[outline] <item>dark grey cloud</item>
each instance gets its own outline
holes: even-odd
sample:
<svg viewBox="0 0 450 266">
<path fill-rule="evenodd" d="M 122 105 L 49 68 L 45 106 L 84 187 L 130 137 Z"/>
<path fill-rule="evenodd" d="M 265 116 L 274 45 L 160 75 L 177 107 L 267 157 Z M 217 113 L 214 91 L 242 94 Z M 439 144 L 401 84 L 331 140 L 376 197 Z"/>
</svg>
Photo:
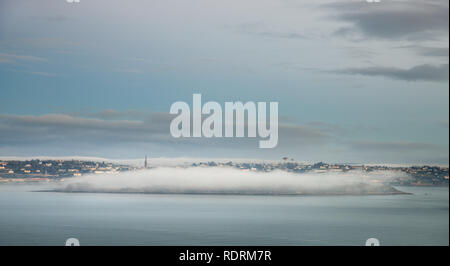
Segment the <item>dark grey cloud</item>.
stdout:
<svg viewBox="0 0 450 266">
<path fill-rule="evenodd" d="M 429 56 L 444 57 L 448 57 L 449 55 L 449 48 L 447 47 L 440 48 L 436 47 L 419 47 L 416 49 L 420 52 L 419 53 L 425 56 Z"/>
<path fill-rule="evenodd" d="M 439 57 L 449 57 L 449 48 L 447 47 L 428 47 L 418 46 L 414 48 L 419 54 L 424 56 Z"/>
<path fill-rule="evenodd" d="M 442 121 L 438 122 L 439 125 L 444 128 L 449 129 L 449 120 L 444 120 L 446 121 Z"/>
<path fill-rule="evenodd" d="M 105 109 L 107 110 L 103 110 L 96 112 L 92 113 L 88 113 L 82 114 L 78 113 L 72 114 L 76 116 L 81 116 L 97 118 L 109 120 L 110 119 L 125 119 L 140 120 L 147 117 L 151 116 L 151 114 L 149 113 L 136 110 L 131 110 L 119 111 L 112 109 Z"/>
<path fill-rule="evenodd" d="M 65 22 L 72 19 L 72 18 L 69 17 L 62 14 L 52 14 L 48 16 L 31 16 L 30 18 L 35 20 L 38 21 L 47 22 L 58 23 Z"/>
<path fill-rule="evenodd" d="M 375 163 L 390 162 L 404 162 L 413 161 L 417 163 L 437 163 L 448 164 L 449 160 L 448 154 L 449 152 L 449 145 L 445 144 L 439 145 L 430 143 L 418 142 L 396 141 L 390 141 L 386 142 L 380 141 L 355 141 L 348 144 L 356 153 L 358 153 L 361 159 L 367 161 L 371 161 Z M 417 154 L 421 155 L 420 159 L 417 158 Z"/>
<path fill-rule="evenodd" d="M 388 142 L 366 141 L 356 141 L 351 144 L 355 149 L 370 151 L 374 151 L 397 152 L 406 152 L 426 150 L 439 150 L 445 148 L 445 147 L 433 144 L 428 143 L 416 142 Z"/>
<path fill-rule="evenodd" d="M 285 32 L 264 31 L 260 31 L 258 32 L 252 32 L 252 34 L 264 37 L 274 38 L 278 38 L 297 39 L 308 39 L 308 37 L 302 34 L 294 32 L 289 32 L 283 33 Z"/>
<path fill-rule="evenodd" d="M 135 111 L 121 111 L 107 110 L 93 115 L 95 116 L 104 115 L 106 119 L 63 114 L 50 114 L 37 116 L 31 115 L 18 115 L 0 114 L 0 156 L 40 156 L 44 155 L 59 156 L 72 156 L 76 155 L 112 158 L 128 158 L 139 157 L 145 154 L 155 157 L 165 156 L 178 157 L 195 157 L 264 158 L 279 158 L 286 156 L 308 161 L 333 160 L 376 162 L 416 162 L 423 158 L 440 162 L 448 161 L 448 148 L 426 143 L 396 142 L 372 142 L 368 141 L 352 142 L 347 142 L 342 139 L 342 135 L 349 135 L 347 131 L 355 129 L 339 125 L 330 125 L 326 123 L 318 122 L 302 125 L 287 123 L 279 123 L 279 139 L 278 146 L 274 149 L 258 149 L 258 138 L 171 138 L 169 131 L 169 125 L 173 116 L 167 113 L 148 113 L 144 115 L 138 114 L 141 118 L 137 120 L 122 119 L 126 116 L 135 115 Z M 371 128 L 363 130 L 376 130 Z"/>
<path fill-rule="evenodd" d="M 34 75 L 46 77 L 54 77 L 59 76 L 55 73 L 48 72 L 36 71 L 23 71 L 23 73 Z"/>
<path fill-rule="evenodd" d="M 311 39 L 311 37 L 299 32 L 289 31 L 284 31 L 276 30 L 264 24 L 265 23 L 256 22 L 254 23 L 244 23 L 231 28 L 234 30 L 236 30 L 240 33 L 256 36 L 268 38 L 272 38 L 293 39 L 300 39 L 302 40 L 307 39 Z"/>
<path fill-rule="evenodd" d="M 29 55 L 18 54 L 12 53 L 8 53 L 0 52 L 0 63 L 9 63 L 28 62 L 47 62 L 47 59 L 40 57 Z"/>
<path fill-rule="evenodd" d="M 330 123 L 319 121 L 314 121 L 307 124 L 311 126 L 311 127 L 319 129 L 321 132 L 325 132 L 331 135 L 338 136 L 344 136 L 348 137 L 359 133 L 365 134 L 375 132 L 380 130 L 380 128 L 363 124 L 354 124 L 346 125 L 334 123 Z"/>
<path fill-rule="evenodd" d="M 353 46 L 349 47 L 342 47 L 342 50 L 345 52 L 346 56 L 346 57 L 350 57 L 364 59 L 370 59 L 374 57 L 379 55 L 379 52 L 376 51 L 362 46 Z"/>
<path fill-rule="evenodd" d="M 442 34 L 448 36 L 449 22 L 449 9 L 447 0 L 430 0 L 398 1 L 381 0 L 381 3 L 368 3 L 365 1 L 340 1 L 335 3 L 324 5 L 334 11 L 332 18 L 350 23 L 350 26 L 340 28 L 335 34 L 346 36 L 357 33 L 361 34 L 366 38 L 401 39 L 401 38 L 416 39 L 421 39 L 440 38 Z"/>
<path fill-rule="evenodd" d="M 398 80 L 415 81 L 431 81 L 435 82 L 448 81 L 449 77 L 449 64 L 444 64 L 439 66 L 427 65 L 420 65 L 407 69 L 398 68 L 392 67 L 376 67 L 354 68 L 350 68 L 342 70 L 336 71 L 336 73 L 356 75 L 371 76 L 381 76 L 389 78 Z"/>
<path fill-rule="evenodd" d="M 132 142 L 139 142 L 152 140 L 169 141 L 170 139 L 164 136 L 166 129 L 158 118 L 150 123 L 146 123 L 142 121 L 120 120 L 105 120 L 94 118 L 89 118 L 79 117 L 63 114 L 48 114 L 39 116 L 0 115 L 0 146 L 5 145 L 53 144 L 61 141 L 74 142 L 85 142 L 97 144 L 101 143 L 106 144 L 119 141 L 127 143 Z M 157 118 L 160 114 L 154 114 Z"/>
<path fill-rule="evenodd" d="M 419 55 L 430 57 L 449 57 L 449 47 L 433 47 L 417 45 L 405 45 L 401 46 L 398 46 L 394 48 L 397 49 L 404 49 L 411 50 Z"/>
<path fill-rule="evenodd" d="M 65 114 L 50 114 L 37 116 L 31 115 L 12 115 L 0 114 L 0 147 L 39 147 L 45 150 L 46 147 L 59 146 L 62 142 L 66 146 L 74 147 L 91 145 L 91 149 L 103 149 L 109 146 L 120 146 L 124 150 L 130 145 L 138 149 L 149 144 L 155 144 L 169 149 L 192 150 L 199 150 L 207 148 L 216 149 L 246 150 L 258 151 L 258 138 L 174 138 L 170 136 L 169 128 L 173 115 L 166 113 L 151 113 L 145 114 L 135 111 L 124 111 L 106 110 L 94 114 L 90 117 Z M 290 147 L 309 147 L 324 143 L 328 140 L 328 135 L 313 127 L 300 125 L 286 124 L 279 124 L 279 146 Z M 139 120 L 122 119 L 132 117 Z"/>
</svg>

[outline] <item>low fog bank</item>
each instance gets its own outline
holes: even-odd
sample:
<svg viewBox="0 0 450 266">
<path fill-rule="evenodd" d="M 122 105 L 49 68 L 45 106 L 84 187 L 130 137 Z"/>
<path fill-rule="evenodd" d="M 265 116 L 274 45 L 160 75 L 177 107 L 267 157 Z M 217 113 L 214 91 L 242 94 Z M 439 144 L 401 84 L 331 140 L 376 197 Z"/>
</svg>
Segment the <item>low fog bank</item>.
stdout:
<svg viewBox="0 0 450 266">
<path fill-rule="evenodd" d="M 253 194 L 276 195 L 337 194 L 359 195 L 370 194 L 396 194 L 402 192 L 382 183 L 399 177 L 400 173 L 386 171 L 382 172 L 364 173 L 357 171 L 342 173 L 306 173 L 300 174 L 278 171 L 266 173 L 262 172 L 243 171 L 232 168 L 208 168 L 193 167 L 189 168 L 157 168 L 132 172 L 96 175 L 89 175 L 66 180 L 67 182 L 54 190 L 61 192 L 91 192 L 114 193 L 175 193 L 184 194 L 188 193 L 201 194 Z"/>
</svg>

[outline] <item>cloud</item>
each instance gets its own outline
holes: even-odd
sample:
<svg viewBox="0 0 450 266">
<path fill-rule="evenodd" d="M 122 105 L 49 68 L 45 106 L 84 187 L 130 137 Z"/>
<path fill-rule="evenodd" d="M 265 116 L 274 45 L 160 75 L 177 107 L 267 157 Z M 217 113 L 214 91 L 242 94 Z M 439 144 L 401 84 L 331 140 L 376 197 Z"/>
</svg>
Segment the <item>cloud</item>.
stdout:
<svg viewBox="0 0 450 266">
<path fill-rule="evenodd" d="M 245 34 L 262 37 L 270 38 L 293 39 L 302 39 L 300 40 L 310 39 L 311 37 L 299 32 L 290 31 L 276 30 L 261 23 L 244 23 L 234 27 L 239 32 Z"/>
<path fill-rule="evenodd" d="M 307 124 L 309 125 L 320 130 L 321 132 L 325 132 L 337 136 L 335 135 L 346 136 L 351 136 L 355 134 L 356 133 L 364 133 L 362 134 L 372 133 L 380 130 L 380 128 L 363 124 L 350 125 L 346 125 L 335 123 L 330 123 L 319 121 L 314 121 Z"/>
<path fill-rule="evenodd" d="M 88 41 L 79 39 L 74 40 L 63 38 L 17 38 L 13 39 L 6 39 L 0 40 L 0 48 L 13 50 L 14 49 L 28 50 L 43 49 L 52 49 L 56 53 L 60 53 L 65 51 L 67 53 L 74 53 L 73 48 L 80 48 L 84 45 L 91 44 Z M 71 49 L 71 52 L 67 51 L 67 49 Z"/>
<path fill-rule="evenodd" d="M 449 15 L 448 0 L 437 0 L 433 1 L 425 0 L 403 1 L 392 1 L 382 0 L 381 3 L 368 3 L 365 1 L 341 1 L 324 5 L 325 7 L 330 8 L 339 14 L 331 16 L 335 19 L 350 23 L 350 26 L 341 27 L 335 34 L 346 36 L 353 34 L 361 34 L 366 38 L 399 39 L 422 39 L 439 38 L 443 35 L 448 35 Z"/>
<path fill-rule="evenodd" d="M 443 127 L 448 129 L 449 127 L 449 120 L 444 120 L 446 121 L 440 121 L 438 124 Z"/>
<path fill-rule="evenodd" d="M 350 148 L 359 154 L 359 157 L 364 161 L 370 161 L 376 163 L 383 163 L 396 161 L 401 161 L 405 162 L 412 161 L 416 163 L 425 164 L 432 162 L 437 163 L 448 164 L 449 159 L 448 155 L 449 151 L 449 144 L 437 144 L 420 142 L 402 141 L 354 141 L 349 143 Z M 420 154 L 422 159 L 417 158 L 416 154 Z"/>
<path fill-rule="evenodd" d="M 417 47 L 416 49 L 420 54 L 425 56 L 442 57 L 448 57 L 449 55 L 449 48 L 447 47 Z"/>
<path fill-rule="evenodd" d="M 419 55 L 429 57 L 448 57 L 449 55 L 449 48 L 447 47 L 436 47 L 417 45 L 413 44 L 411 45 L 404 45 L 395 47 L 395 49 L 404 49 L 411 50 L 413 51 Z"/>
<path fill-rule="evenodd" d="M 15 54 L 9 53 L 0 53 L 0 63 L 9 63 L 28 62 L 45 62 L 48 60 L 47 59 L 40 57 L 28 55 Z"/>
<path fill-rule="evenodd" d="M 96 175 L 85 176 L 68 180 L 62 187 L 58 187 L 55 191 L 68 192 L 105 192 L 128 193 L 169 193 L 224 194 L 372 194 L 395 193 L 395 189 L 379 183 L 371 182 L 373 180 L 389 181 L 398 178 L 408 178 L 404 173 L 385 172 L 365 173 L 358 172 L 334 173 L 312 173 L 298 174 L 281 171 L 267 172 L 246 172 L 232 168 L 222 167 L 219 172 L 216 168 L 189 167 L 191 168 L 157 168 L 143 171 L 114 174 Z"/>
<path fill-rule="evenodd" d="M 144 112 L 133 110 L 118 111 L 113 109 L 107 109 L 98 112 L 85 114 L 85 116 L 98 118 L 103 119 L 121 119 L 125 118 L 136 119 L 143 119 L 151 115 L 151 114 Z"/>
<path fill-rule="evenodd" d="M 308 37 L 302 34 L 293 32 L 286 32 L 288 33 L 269 31 L 261 31 L 257 32 L 253 32 L 252 34 L 257 35 L 262 37 L 277 38 L 296 39 L 308 39 Z"/>
<path fill-rule="evenodd" d="M 52 22 L 58 23 L 63 22 L 70 20 L 71 19 L 67 16 L 63 15 L 51 15 L 47 16 L 33 17 L 33 18 L 41 21 Z"/>
<path fill-rule="evenodd" d="M 415 81 L 431 81 L 435 82 L 448 81 L 449 77 L 449 65 L 445 64 L 438 66 L 428 65 L 419 65 L 408 69 L 404 69 L 392 67 L 376 67 L 354 68 L 348 68 L 343 70 L 335 71 L 337 73 L 354 75 L 354 74 L 366 76 L 381 76 L 389 78 L 398 80 Z"/>
<path fill-rule="evenodd" d="M 130 141 L 148 141 L 157 138 L 168 130 L 164 122 L 159 119 L 153 119 L 149 122 L 129 120 L 104 120 L 96 118 L 90 118 L 78 117 L 65 114 L 47 114 L 39 116 L 26 115 L 22 116 L 18 115 L 0 115 L 1 129 L 0 136 L 2 140 L 0 144 L 4 144 L 10 141 L 14 143 L 40 141 L 51 141 L 64 139 L 68 141 L 104 142 L 119 141 L 129 142 Z M 151 116 L 157 118 L 163 114 L 156 114 Z"/>
<path fill-rule="evenodd" d="M 407 152 L 427 150 L 440 150 L 445 148 L 441 146 L 428 143 L 416 142 L 389 142 L 367 141 L 356 141 L 351 144 L 356 149 L 369 151 L 373 151 L 375 150 L 379 151 L 394 152 Z"/>
<path fill-rule="evenodd" d="M 143 74 L 144 72 L 143 70 L 134 68 L 122 68 L 114 70 L 117 72 L 131 74 Z"/>
<path fill-rule="evenodd" d="M 223 149 L 233 151 L 246 149 L 258 152 L 257 143 L 260 138 L 174 138 L 170 135 L 169 126 L 174 115 L 166 113 L 150 113 L 146 115 L 135 111 L 124 111 L 106 110 L 91 115 L 95 117 L 86 117 L 64 114 L 47 114 L 38 116 L 28 115 L 12 115 L 0 114 L 0 147 L 23 147 L 36 145 L 51 146 L 71 145 L 76 149 L 82 146 L 86 146 L 90 149 L 103 149 L 107 147 L 119 147 L 123 150 L 128 148 L 132 150 L 139 149 L 146 149 L 149 144 L 159 145 L 167 151 L 173 149 L 183 152 L 199 152 L 205 149 Z M 279 124 L 279 136 L 283 139 L 280 144 L 284 147 L 309 147 L 325 143 L 328 139 L 328 135 L 308 125 Z"/>
<path fill-rule="evenodd" d="M 57 74 L 48 72 L 36 71 L 24 71 L 24 73 L 35 75 L 47 77 L 53 77 L 58 76 Z"/>
<path fill-rule="evenodd" d="M 259 138 L 173 138 L 169 132 L 169 126 L 173 116 L 167 113 L 146 113 L 134 111 L 124 111 L 107 110 L 96 113 L 79 115 L 72 114 L 18 115 L 0 114 L 0 156 L 71 156 L 76 155 L 115 158 L 134 158 L 146 155 L 153 157 L 164 156 L 168 157 L 237 158 L 272 159 L 289 156 L 302 161 L 367 162 L 391 162 L 395 163 L 416 162 L 448 162 L 448 147 L 424 143 L 401 143 L 363 141 L 359 142 L 349 142 L 344 140 L 359 130 L 363 134 L 379 129 L 366 126 L 352 126 L 319 122 L 307 124 L 296 124 L 284 122 L 279 124 L 279 145 L 273 149 L 258 149 Z"/>
</svg>

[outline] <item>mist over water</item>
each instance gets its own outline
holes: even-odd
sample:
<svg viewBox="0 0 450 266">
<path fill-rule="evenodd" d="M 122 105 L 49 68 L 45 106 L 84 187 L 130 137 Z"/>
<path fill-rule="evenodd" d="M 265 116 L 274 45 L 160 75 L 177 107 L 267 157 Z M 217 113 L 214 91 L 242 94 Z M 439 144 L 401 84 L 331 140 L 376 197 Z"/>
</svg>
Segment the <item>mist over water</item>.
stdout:
<svg viewBox="0 0 450 266">
<path fill-rule="evenodd" d="M 400 192 L 390 186 L 383 184 L 384 182 L 400 178 L 408 178 L 404 174 L 390 171 L 366 173 L 358 171 L 317 173 L 293 173 L 282 171 L 264 172 L 244 171 L 232 168 L 213 168 L 191 167 L 189 168 L 157 168 L 132 172 L 95 175 L 88 175 L 67 180 L 64 184 L 55 189 L 60 192 L 89 192 L 122 193 L 170 193 L 219 194 L 272 194 L 276 195 L 299 194 L 388 194 Z"/>
</svg>

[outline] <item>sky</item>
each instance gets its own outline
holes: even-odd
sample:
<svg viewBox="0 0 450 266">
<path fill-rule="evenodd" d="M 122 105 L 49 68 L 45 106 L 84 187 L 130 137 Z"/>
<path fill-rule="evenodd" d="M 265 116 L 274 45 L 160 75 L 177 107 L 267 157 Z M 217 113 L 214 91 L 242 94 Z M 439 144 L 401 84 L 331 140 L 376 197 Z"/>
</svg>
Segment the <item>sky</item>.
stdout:
<svg viewBox="0 0 450 266">
<path fill-rule="evenodd" d="M 282 0 L 278 1 L 258 0 L 237 1 L 179 0 L 82 0 L 78 3 L 68 3 L 64 0 L 0 0 L 0 156 L 95 156 L 109 158 L 176 157 L 278 159 L 285 156 L 301 161 L 324 161 L 331 162 L 449 164 L 449 4 L 447 0 L 383 0 L 379 3 L 369 3 L 363 0 Z M 170 107 L 176 100 L 191 103 L 193 93 L 201 93 L 204 102 L 247 101 L 279 101 L 279 142 L 275 149 L 258 149 L 258 139 L 189 138 L 175 139 L 169 135 Z"/>
</svg>

